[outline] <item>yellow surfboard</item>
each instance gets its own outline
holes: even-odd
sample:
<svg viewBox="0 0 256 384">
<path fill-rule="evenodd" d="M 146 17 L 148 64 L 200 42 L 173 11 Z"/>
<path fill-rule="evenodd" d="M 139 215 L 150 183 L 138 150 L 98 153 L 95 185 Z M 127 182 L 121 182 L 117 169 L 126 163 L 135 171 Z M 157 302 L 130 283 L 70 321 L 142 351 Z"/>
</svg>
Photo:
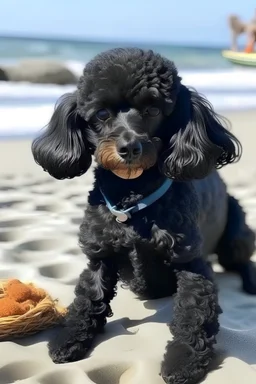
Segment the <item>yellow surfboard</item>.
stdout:
<svg viewBox="0 0 256 384">
<path fill-rule="evenodd" d="M 256 67 L 256 52 L 252 53 L 238 52 L 229 50 L 225 50 L 223 51 L 222 52 L 222 56 L 229 61 L 235 64 L 246 66 Z"/>
</svg>

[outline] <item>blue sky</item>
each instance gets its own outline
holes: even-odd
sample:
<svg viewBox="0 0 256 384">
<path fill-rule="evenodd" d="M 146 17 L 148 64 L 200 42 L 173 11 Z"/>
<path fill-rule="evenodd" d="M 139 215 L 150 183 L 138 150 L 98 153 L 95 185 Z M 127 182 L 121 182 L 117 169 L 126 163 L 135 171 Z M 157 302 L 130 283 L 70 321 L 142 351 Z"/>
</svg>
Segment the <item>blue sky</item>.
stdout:
<svg viewBox="0 0 256 384">
<path fill-rule="evenodd" d="M 251 19 L 254 15 L 256 4 L 255 0 L 213 0 L 86 0 L 1 0 L 1 14 L 0 33 L 20 35 L 66 37 L 101 40 L 119 40 L 138 41 L 161 42 L 222 45 L 229 41 L 229 33 L 226 20 L 229 13 L 235 13 L 245 20 Z"/>
</svg>

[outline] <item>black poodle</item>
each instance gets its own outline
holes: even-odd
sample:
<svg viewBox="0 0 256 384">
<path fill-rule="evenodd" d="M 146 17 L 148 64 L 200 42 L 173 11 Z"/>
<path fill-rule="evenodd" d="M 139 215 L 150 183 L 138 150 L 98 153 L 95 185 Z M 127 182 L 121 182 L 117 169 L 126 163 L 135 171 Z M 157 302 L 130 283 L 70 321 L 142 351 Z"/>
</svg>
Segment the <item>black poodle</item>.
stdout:
<svg viewBox="0 0 256 384">
<path fill-rule="evenodd" d="M 46 131 L 32 143 L 32 149 L 35 161 L 56 179 L 72 178 L 84 174 L 90 167 L 93 154 L 97 163 L 94 187 L 90 193 L 84 219 L 80 229 L 80 245 L 89 260 L 88 268 L 82 273 L 75 290 L 76 298 L 70 306 L 62 328 L 49 344 L 50 355 L 55 363 L 71 362 L 83 358 L 91 347 L 95 336 L 103 329 L 107 318 L 112 315 L 110 303 L 116 293 L 117 281 L 124 281 L 140 297 L 154 299 L 175 294 L 174 316 L 169 325 L 174 340 L 168 342 L 161 367 L 161 375 L 167 383 L 197 383 L 208 372 L 219 327 L 218 317 L 221 312 L 211 266 L 206 257 L 210 253 L 217 253 L 220 264 L 227 270 L 237 272 L 241 277 L 244 291 L 256 295 L 256 270 L 250 258 L 254 250 L 254 234 L 245 221 L 245 215 L 237 200 L 227 193 L 225 184 L 215 169 L 238 160 L 242 152 L 240 143 L 225 127 L 225 121 L 214 112 L 209 102 L 196 92 L 181 84 L 181 80 L 173 63 L 155 53 L 138 49 L 114 49 L 97 56 L 87 64 L 81 77 L 76 92 L 64 95 L 55 110 Z"/>
</svg>

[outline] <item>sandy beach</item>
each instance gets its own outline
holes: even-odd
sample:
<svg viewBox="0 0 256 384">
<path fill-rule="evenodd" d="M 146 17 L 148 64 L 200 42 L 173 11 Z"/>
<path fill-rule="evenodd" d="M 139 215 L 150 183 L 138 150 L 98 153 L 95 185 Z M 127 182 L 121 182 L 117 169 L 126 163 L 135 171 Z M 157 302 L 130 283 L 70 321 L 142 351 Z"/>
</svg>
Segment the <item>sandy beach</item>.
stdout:
<svg viewBox="0 0 256 384">
<path fill-rule="evenodd" d="M 73 291 L 77 278 L 86 265 L 86 258 L 79 249 L 77 243 L 77 233 L 82 217 L 88 191 L 93 180 L 92 172 L 73 180 L 56 181 L 35 164 L 30 149 L 30 140 L 6 140 L 0 141 L 0 206 L 1 210 L 0 223 L 0 278 L 14 277 L 24 281 L 31 281 L 44 288 L 64 305 L 68 305 L 73 299 Z M 112 304 L 114 315 L 108 322 L 104 334 L 98 336 L 91 354 L 83 360 L 75 363 L 58 366 L 52 363 L 47 353 L 47 341 L 54 330 L 48 330 L 23 339 L 0 342 L 0 384 L 7 384 L 15 382 L 30 384 L 84 384 L 88 383 L 105 384 L 160 384 L 164 381 L 159 375 L 160 364 L 167 340 L 172 339 L 166 324 L 170 321 L 172 314 L 172 298 L 148 301 L 139 301 L 129 290 L 119 287 L 118 294 Z M 215 265 L 216 277 L 220 293 L 220 302 L 224 312 L 220 318 L 221 328 L 218 338 L 216 366 L 203 382 L 207 384 L 256 384 L 256 297 L 247 295 L 241 291 L 239 279 L 235 275 L 223 273 L 220 267 Z M 255 159 L 256 121 L 256 111 L 249 110 L 223 114 L 230 120 L 234 134 L 241 140 L 243 147 L 243 156 L 239 163 L 228 166 L 220 171 L 227 183 L 229 189 L 242 203 L 248 215 L 248 223 L 256 229 L 256 163 Z"/>
</svg>

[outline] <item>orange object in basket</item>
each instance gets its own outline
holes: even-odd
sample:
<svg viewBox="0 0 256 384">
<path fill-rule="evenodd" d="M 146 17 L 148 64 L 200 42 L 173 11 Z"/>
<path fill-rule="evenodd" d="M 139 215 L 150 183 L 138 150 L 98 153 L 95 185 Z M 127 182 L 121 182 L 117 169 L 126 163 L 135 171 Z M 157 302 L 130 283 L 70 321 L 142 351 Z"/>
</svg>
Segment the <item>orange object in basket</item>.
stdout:
<svg viewBox="0 0 256 384">
<path fill-rule="evenodd" d="M 6 297 L 0 299 L 0 317 L 5 317 L 15 315 L 21 315 L 25 313 L 26 312 L 26 308 L 23 307 L 22 304 L 19 303 L 15 301 L 15 300 L 8 297 Z"/>
<path fill-rule="evenodd" d="M 25 313 L 36 306 L 39 302 L 47 296 L 46 292 L 44 290 L 35 288 L 32 284 L 25 284 L 16 279 L 7 281 L 5 288 L 4 298 L 0 299 L 0 318 L 3 317 L 15 315 L 21 315 Z"/>
<path fill-rule="evenodd" d="M 0 281 L 0 339 L 8 339 L 11 337 L 19 337 L 34 333 L 47 328 L 59 322 L 66 313 L 66 308 L 59 306 L 56 300 L 53 300 L 47 292 L 31 283 L 25 284 L 16 279 Z"/>
</svg>

